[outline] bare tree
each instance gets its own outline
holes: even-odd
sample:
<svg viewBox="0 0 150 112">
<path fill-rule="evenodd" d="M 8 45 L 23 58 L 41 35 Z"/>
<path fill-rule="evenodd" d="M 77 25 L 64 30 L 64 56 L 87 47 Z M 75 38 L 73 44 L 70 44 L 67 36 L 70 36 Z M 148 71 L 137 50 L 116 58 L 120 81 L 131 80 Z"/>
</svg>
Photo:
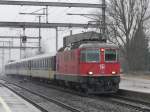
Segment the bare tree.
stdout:
<svg viewBox="0 0 150 112">
<path fill-rule="evenodd" d="M 108 3 L 108 15 L 109 21 L 107 21 L 108 23 L 108 31 L 110 35 L 108 36 L 109 41 L 113 42 L 114 43 L 118 44 L 125 58 L 128 63 L 127 63 L 130 69 L 132 65 L 131 63 L 134 56 L 131 50 L 131 44 L 133 44 L 133 41 L 136 42 L 135 39 L 136 39 L 137 31 L 141 30 L 142 27 L 143 29 L 143 21 L 146 15 L 148 7 L 149 0 L 110 0 Z"/>
</svg>

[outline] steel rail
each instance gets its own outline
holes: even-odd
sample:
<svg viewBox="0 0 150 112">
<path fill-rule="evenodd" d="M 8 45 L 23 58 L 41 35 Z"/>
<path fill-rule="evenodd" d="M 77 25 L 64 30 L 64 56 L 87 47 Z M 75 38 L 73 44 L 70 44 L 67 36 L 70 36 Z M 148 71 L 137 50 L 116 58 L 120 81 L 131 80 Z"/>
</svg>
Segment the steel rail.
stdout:
<svg viewBox="0 0 150 112">
<path fill-rule="evenodd" d="M 74 7 L 78 8 L 76 7 L 82 8 L 80 7 L 85 8 L 102 8 L 107 6 L 100 4 L 96 4 L 82 3 L 73 3 L 59 2 L 44 2 L 30 1 L 16 1 L 4 0 L 0 0 L 0 5 L 19 5 L 23 6 L 21 5 L 32 6 L 46 6 L 61 7 Z"/>
<path fill-rule="evenodd" d="M 21 28 L 40 28 L 38 27 L 43 28 L 54 28 L 61 27 L 76 28 L 97 28 L 98 26 L 98 24 L 87 24 L 73 23 L 40 23 L 40 24 L 37 22 L 11 22 L 7 21 L 3 22 L 5 21 L 0 21 L 0 27 L 6 27 Z"/>
</svg>

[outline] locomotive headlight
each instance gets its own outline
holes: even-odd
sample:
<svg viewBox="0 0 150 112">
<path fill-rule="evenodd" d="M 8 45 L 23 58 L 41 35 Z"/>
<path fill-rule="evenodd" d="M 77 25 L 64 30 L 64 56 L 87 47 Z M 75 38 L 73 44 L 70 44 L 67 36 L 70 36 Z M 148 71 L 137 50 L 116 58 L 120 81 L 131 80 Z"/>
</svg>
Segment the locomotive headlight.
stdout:
<svg viewBox="0 0 150 112">
<path fill-rule="evenodd" d="M 112 71 L 112 74 L 116 74 L 116 72 L 114 71 Z"/>
<path fill-rule="evenodd" d="M 89 75 L 93 75 L 93 72 L 88 72 Z"/>
<path fill-rule="evenodd" d="M 101 48 L 101 52 L 104 52 L 106 50 L 103 48 Z"/>
</svg>

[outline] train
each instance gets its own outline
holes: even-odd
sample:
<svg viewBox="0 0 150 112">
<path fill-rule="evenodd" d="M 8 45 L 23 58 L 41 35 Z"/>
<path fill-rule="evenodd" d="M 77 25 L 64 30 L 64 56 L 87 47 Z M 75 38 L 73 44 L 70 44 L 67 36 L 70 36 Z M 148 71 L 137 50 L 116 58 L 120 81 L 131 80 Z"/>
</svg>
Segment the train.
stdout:
<svg viewBox="0 0 150 112">
<path fill-rule="evenodd" d="M 63 48 L 62 48 L 54 55 L 41 55 L 20 60 L 8 63 L 5 66 L 5 74 L 11 76 L 15 75 L 41 79 L 49 80 L 65 86 L 71 88 L 75 88 L 86 93 L 94 94 L 115 93 L 118 91 L 120 79 L 120 71 L 119 52 L 119 47 L 111 43 L 101 42 L 100 42 L 99 38 L 99 34 L 94 32 L 85 32 L 87 33 L 76 34 L 69 36 L 68 36 L 64 38 L 64 43 Z M 93 37 L 92 39 L 90 38 Z"/>
</svg>

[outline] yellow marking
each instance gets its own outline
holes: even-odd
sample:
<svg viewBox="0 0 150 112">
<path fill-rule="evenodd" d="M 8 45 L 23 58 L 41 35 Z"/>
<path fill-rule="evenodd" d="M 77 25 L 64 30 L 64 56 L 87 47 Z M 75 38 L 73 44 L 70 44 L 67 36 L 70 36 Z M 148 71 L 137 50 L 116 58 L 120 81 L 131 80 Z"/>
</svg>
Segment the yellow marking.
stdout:
<svg viewBox="0 0 150 112">
<path fill-rule="evenodd" d="M 5 110 L 7 112 L 12 112 L 9 107 L 1 97 L 0 98 L 0 102 Z"/>
</svg>

